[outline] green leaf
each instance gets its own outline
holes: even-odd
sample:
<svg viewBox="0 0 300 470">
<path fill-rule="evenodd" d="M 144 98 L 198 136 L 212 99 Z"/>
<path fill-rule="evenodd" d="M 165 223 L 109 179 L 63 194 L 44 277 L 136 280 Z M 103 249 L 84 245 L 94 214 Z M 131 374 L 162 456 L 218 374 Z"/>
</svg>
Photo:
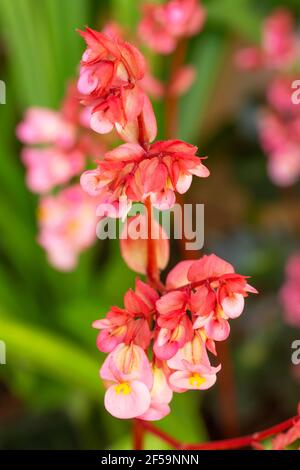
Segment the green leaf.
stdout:
<svg viewBox="0 0 300 470">
<path fill-rule="evenodd" d="M 183 97 L 180 103 L 179 122 L 179 134 L 181 139 L 191 142 L 199 135 L 199 131 L 205 118 L 205 112 L 211 99 L 213 99 L 212 95 L 218 73 L 226 50 L 227 44 L 226 38 L 222 34 L 212 33 L 206 33 L 197 37 L 190 61 L 196 69 L 196 79 L 188 94 Z"/>
<path fill-rule="evenodd" d="M 38 372 L 57 381 L 81 390 L 95 399 L 100 400 L 103 395 L 103 388 L 98 373 L 99 365 L 96 359 L 69 341 L 61 337 L 43 330 L 32 325 L 29 326 L 3 316 L 0 317 L 0 331 L 1 339 L 6 343 L 7 359 L 7 363 L 14 367 L 18 367 L 19 362 L 24 362 Z"/>
</svg>

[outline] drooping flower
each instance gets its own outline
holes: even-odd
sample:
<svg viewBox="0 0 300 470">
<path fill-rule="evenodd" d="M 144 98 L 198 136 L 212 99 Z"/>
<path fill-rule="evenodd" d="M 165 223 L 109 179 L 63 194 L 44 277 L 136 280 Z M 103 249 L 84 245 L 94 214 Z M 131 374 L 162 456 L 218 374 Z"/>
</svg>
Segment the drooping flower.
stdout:
<svg viewBox="0 0 300 470">
<path fill-rule="evenodd" d="M 141 347 L 132 344 L 128 345 L 121 343 L 109 354 L 101 368 L 100 373 L 101 378 L 107 382 L 108 387 L 105 396 L 105 406 L 108 412 L 115 417 L 122 419 L 129 419 L 137 417 L 143 414 L 149 409 L 151 402 L 150 390 L 152 389 L 153 381 L 151 366 L 145 353 Z"/>
<path fill-rule="evenodd" d="M 155 311 L 155 303 L 158 298 L 157 292 L 147 284 L 138 279 L 136 280 L 135 293 L 132 289 L 128 290 L 124 297 L 124 304 L 125 308 L 121 309 L 117 307 L 112 307 L 104 319 L 97 320 L 93 323 L 93 327 L 101 330 L 97 339 L 97 345 L 100 351 L 107 352 L 113 351 L 116 346 L 121 343 L 129 344 L 133 343 L 141 347 L 145 350 L 149 345 L 152 335 L 150 328 L 151 319 Z"/>
<path fill-rule="evenodd" d="M 169 404 L 171 402 L 173 394 L 172 390 L 168 382 L 168 377 L 165 370 L 167 368 L 162 364 L 152 364 L 153 380 L 153 385 L 150 392 L 151 398 L 151 402 L 150 406 L 147 411 L 143 414 L 139 416 L 139 419 L 150 421 L 159 420 L 163 418 L 169 414 L 171 410 Z"/>
<path fill-rule="evenodd" d="M 167 361 L 169 367 L 174 370 L 169 377 L 169 381 L 176 391 L 197 390 L 202 390 L 210 388 L 216 381 L 216 375 L 221 368 L 221 366 L 213 367 L 210 364 L 206 349 L 205 343 L 198 332 L 196 333 L 191 341 L 187 342 L 176 354 L 176 355 Z"/>
<path fill-rule="evenodd" d="M 177 43 L 180 38 L 187 37 L 197 34 L 202 28 L 206 17 L 206 12 L 202 5 L 196 0 L 171 0 L 162 5 L 152 4 L 145 4 L 143 17 L 139 25 L 139 35 L 146 45 L 157 52 L 164 54 L 170 54 L 176 47 Z"/>
<path fill-rule="evenodd" d="M 38 211 L 39 232 L 38 239 L 39 244 L 46 250 L 50 264 L 61 270 L 68 271 L 74 269 L 77 263 L 77 259 L 81 251 L 89 247 L 96 240 L 95 200 L 84 193 L 79 185 L 73 185 L 52 196 L 45 196 L 41 198 Z"/>
<path fill-rule="evenodd" d="M 131 127 L 136 127 L 138 116 L 143 115 L 145 119 L 154 120 L 152 107 L 138 82 L 144 77 L 146 69 L 145 60 L 137 48 L 126 42 L 118 35 L 101 33 L 86 27 L 86 31 L 79 31 L 86 42 L 87 48 L 82 57 L 78 89 L 82 96 L 82 103 L 91 110 L 91 116 L 90 125 L 93 130 L 101 134 L 110 133 L 115 127 L 124 140 L 132 141 L 134 133 Z"/>
<path fill-rule="evenodd" d="M 105 154 L 103 161 L 98 162 L 98 168 L 84 173 L 81 178 L 82 188 L 91 195 L 97 195 L 104 204 L 118 205 L 121 196 L 126 196 L 128 203 L 127 212 L 133 201 L 142 202 L 149 196 L 154 207 L 161 210 L 172 208 L 175 202 L 175 190 L 181 194 L 186 192 L 190 187 L 193 175 L 206 178 L 209 174 L 208 169 L 201 163 L 201 159 L 196 156 L 197 147 L 178 140 L 157 141 L 146 149 L 137 144 L 124 144 Z"/>
</svg>

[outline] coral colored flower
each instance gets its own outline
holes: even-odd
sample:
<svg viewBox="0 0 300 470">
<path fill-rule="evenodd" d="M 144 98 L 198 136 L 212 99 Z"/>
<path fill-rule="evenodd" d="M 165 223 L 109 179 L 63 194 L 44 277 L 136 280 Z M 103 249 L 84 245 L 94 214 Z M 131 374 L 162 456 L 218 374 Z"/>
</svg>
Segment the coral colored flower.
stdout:
<svg viewBox="0 0 300 470">
<path fill-rule="evenodd" d="M 91 117 L 90 124 L 92 129 L 101 134 L 110 133 L 116 126 L 117 132 L 126 134 L 128 125 L 135 123 L 136 119 L 144 112 L 144 107 L 150 107 L 146 96 L 137 82 L 144 77 L 146 68 L 145 60 L 139 51 L 132 45 L 126 42 L 118 35 L 104 34 L 87 27 L 85 31 L 79 31 L 87 44 L 87 48 L 82 57 L 78 87 L 79 92 L 83 95 L 82 103 L 91 109 Z"/>
<path fill-rule="evenodd" d="M 39 243 L 47 252 L 49 261 L 52 265 L 59 269 L 66 271 L 72 270 L 76 266 L 78 257 L 81 251 L 87 248 L 95 241 L 96 237 L 95 200 L 84 193 L 79 185 L 74 185 L 63 190 L 59 193 L 53 196 L 46 196 L 41 198 L 38 211 L 39 227 L 39 234 L 38 239 Z"/>
<path fill-rule="evenodd" d="M 128 218 L 128 219 L 125 223 L 120 239 L 121 254 L 124 260 L 130 269 L 140 274 L 147 274 L 147 268 L 148 220 L 146 215 L 137 215 L 137 216 Z M 159 223 L 153 220 L 152 227 L 152 234 L 153 242 L 155 246 L 156 260 L 159 269 L 161 270 L 165 269 L 169 261 L 170 247 L 168 236 Z"/>
<path fill-rule="evenodd" d="M 286 268 L 286 280 L 280 291 L 280 299 L 282 304 L 284 308 L 284 318 L 286 322 L 292 326 L 299 327 L 300 325 L 300 254 L 296 253 L 290 257 L 287 263 Z"/>
<path fill-rule="evenodd" d="M 166 294 L 157 301 L 156 305 L 159 315 L 157 321 L 158 328 L 154 344 L 154 351 L 157 357 L 163 360 L 167 360 L 174 356 L 181 347 L 192 338 L 193 334 L 192 322 L 190 320 L 187 314 L 188 302 L 188 297 L 187 292 L 175 291 Z"/>
<path fill-rule="evenodd" d="M 143 201 L 150 195 L 153 206 L 161 210 L 172 208 L 175 202 L 175 190 L 181 194 L 186 192 L 190 187 L 193 175 L 206 178 L 209 174 L 208 169 L 201 163 L 201 159 L 196 156 L 197 147 L 178 140 L 158 141 L 150 146 L 147 150 L 137 144 L 124 144 L 105 154 L 103 161 L 98 162 L 98 168 L 84 173 L 81 178 L 82 188 L 91 195 L 97 195 L 103 203 L 117 204 L 121 196 L 127 196 L 129 207 L 133 201 Z"/>
<path fill-rule="evenodd" d="M 157 52 L 164 54 L 168 54 L 175 50 L 179 38 L 191 36 L 197 34 L 202 28 L 206 17 L 206 13 L 203 7 L 199 4 L 197 0 L 171 0 L 162 5 L 149 4 L 144 6 L 144 15 L 139 25 L 139 35 L 146 45 Z"/>
<path fill-rule="evenodd" d="M 169 404 L 172 399 L 173 393 L 168 383 L 168 378 L 165 371 L 163 366 L 152 365 L 153 379 L 153 385 L 151 391 L 151 403 L 149 409 L 143 414 L 138 418 L 145 420 L 152 421 L 161 419 L 169 414 L 171 410 Z"/>
<path fill-rule="evenodd" d="M 221 366 L 213 367 L 210 364 L 206 349 L 205 344 L 200 335 L 201 334 L 196 334 L 193 339 L 185 344 L 184 347 L 179 350 L 175 356 L 167 361 L 169 367 L 174 370 L 169 377 L 169 382 L 176 391 L 181 392 L 188 390 L 202 390 L 210 388 L 216 381 L 216 374 L 221 368 Z"/>
<path fill-rule="evenodd" d="M 101 368 L 100 373 L 101 378 L 107 382 L 108 388 L 105 394 L 105 407 L 109 413 L 118 418 L 123 419 L 129 419 L 140 416 L 149 409 L 151 402 L 151 397 L 150 393 L 153 383 L 153 377 L 150 364 L 142 348 L 135 345 L 128 345 L 120 344 L 114 351 L 109 354 Z"/>
<path fill-rule="evenodd" d="M 101 330 L 97 339 L 97 345 L 99 350 L 105 352 L 111 352 L 118 344 L 123 343 L 128 344 L 133 343 L 140 346 L 144 349 L 148 348 L 152 335 L 150 328 L 151 317 L 155 311 L 155 303 L 158 298 L 157 292 L 151 287 L 139 280 L 136 280 L 136 285 L 135 292 L 131 289 L 126 292 L 124 299 L 124 304 L 125 308 L 121 309 L 117 307 L 112 307 L 104 319 L 94 321 L 93 327 Z"/>
<path fill-rule="evenodd" d="M 210 342 L 209 347 L 214 353 L 213 341 L 221 341 L 228 337 L 230 329 L 228 320 L 236 318 L 242 313 L 244 306 L 244 298 L 251 292 L 258 292 L 248 284 L 244 276 L 236 274 L 232 265 L 214 255 L 204 256 L 199 261 L 183 261 L 168 274 L 166 286 L 171 290 L 160 298 L 157 302 L 157 309 L 160 315 L 157 322 L 161 329 L 157 334 L 155 346 L 169 346 L 165 353 L 161 353 L 159 348 L 157 354 L 166 354 L 171 357 L 188 341 L 191 334 L 190 328 L 191 322 L 189 315 L 191 315 L 193 329 L 203 331 Z M 176 344 L 172 340 L 171 331 L 176 326 Z M 184 320 L 185 326 L 181 325 Z M 166 359 L 165 355 L 161 357 Z"/>
</svg>

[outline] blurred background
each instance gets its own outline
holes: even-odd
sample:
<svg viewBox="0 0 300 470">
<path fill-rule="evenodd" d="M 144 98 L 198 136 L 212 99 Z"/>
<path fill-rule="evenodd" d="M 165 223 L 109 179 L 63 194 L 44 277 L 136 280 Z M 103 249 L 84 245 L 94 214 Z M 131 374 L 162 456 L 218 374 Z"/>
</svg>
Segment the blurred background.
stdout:
<svg viewBox="0 0 300 470">
<path fill-rule="evenodd" d="M 124 292 L 133 285 L 135 274 L 128 269 L 120 256 L 118 241 L 97 241 L 93 247 L 82 254 L 76 269 L 69 273 L 62 273 L 49 266 L 44 251 L 37 245 L 36 198 L 25 186 L 25 171 L 20 159 L 21 145 L 16 138 L 15 129 L 28 106 L 43 106 L 58 109 L 68 80 L 75 76 L 84 45 L 76 30 L 87 25 L 99 30 L 112 17 L 131 35 L 139 19 L 141 0 L 0 0 L 0 79 L 6 82 L 6 104 L 0 105 L 0 338 L 6 343 L 7 365 L 0 365 L 0 449 L 128 449 L 132 446 L 130 424 L 110 417 L 103 407 L 103 387 L 97 373 L 103 358 L 95 346 L 96 333 L 91 327 L 92 321 L 103 316 L 111 305 L 122 305 Z M 291 360 L 291 341 L 300 338 L 299 328 L 287 325 L 277 294 L 284 281 L 284 267 L 289 255 L 300 248 L 300 185 L 280 189 L 271 182 L 266 169 L 266 159 L 258 140 L 255 122 L 256 110 L 265 99 L 266 72 L 249 73 L 237 69 L 233 60 L 234 52 L 244 45 L 259 44 L 263 19 L 278 6 L 288 7 L 295 17 L 300 19 L 300 0 L 205 0 L 208 16 L 204 30 L 189 42 L 188 59 L 197 69 L 197 78 L 191 89 L 180 101 L 178 137 L 199 146 L 201 155 L 209 155 L 210 179 L 194 181 L 186 201 L 205 204 L 205 253 L 213 252 L 233 263 L 237 272 L 252 276 L 251 282 L 260 292 L 259 296 L 249 299 L 244 314 L 233 324 L 229 345 L 232 365 L 230 390 L 235 392 L 238 422 L 230 426 L 224 417 L 226 398 L 223 380 L 208 392 L 177 395 L 172 402 L 172 413 L 158 425 L 179 439 L 190 442 L 229 436 L 235 427 L 239 434 L 256 431 L 294 415 L 299 398 L 300 366 L 293 366 Z M 169 59 L 152 58 L 156 75 L 165 78 L 169 65 Z M 155 103 L 160 130 L 160 137 L 164 137 L 163 102 Z M 147 447 L 158 449 L 165 446 L 155 438 L 147 436 Z M 180 259 L 179 249 L 174 243 L 170 267 Z"/>
</svg>

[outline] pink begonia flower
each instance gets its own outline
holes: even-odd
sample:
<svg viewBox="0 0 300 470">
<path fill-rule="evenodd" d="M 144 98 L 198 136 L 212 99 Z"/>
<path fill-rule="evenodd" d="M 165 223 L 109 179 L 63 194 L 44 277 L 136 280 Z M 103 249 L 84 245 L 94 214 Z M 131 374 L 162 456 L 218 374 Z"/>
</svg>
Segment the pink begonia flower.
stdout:
<svg viewBox="0 0 300 470">
<path fill-rule="evenodd" d="M 26 145 L 21 152 L 22 160 L 27 170 L 26 178 L 29 189 L 34 192 L 44 194 L 50 191 L 56 186 L 66 183 L 83 171 L 85 164 L 86 158 L 94 156 L 104 149 L 104 144 L 94 137 L 86 125 L 87 114 L 86 109 L 81 107 L 77 95 L 78 93 L 73 83 L 70 83 L 67 89 L 66 95 L 59 111 L 55 111 L 45 108 L 30 108 L 25 114 L 24 120 L 17 127 L 16 132 L 19 139 Z"/>
<path fill-rule="evenodd" d="M 51 146 L 43 148 L 31 147 L 26 147 L 22 150 L 21 155 L 22 160 L 27 169 L 26 179 L 29 189 L 33 192 L 43 194 L 49 192 L 54 186 L 63 184 L 69 181 L 73 176 L 77 175 L 83 170 L 85 162 L 85 155 L 80 149 L 66 150 Z"/>
<path fill-rule="evenodd" d="M 105 394 L 105 407 L 112 416 L 122 419 L 129 419 L 137 417 L 143 414 L 149 409 L 151 402 L 151 397 L 150 393 L 153 383 L 153 376 L 150 364 L 146 355 L 142 348 L 133 344 L 127 345 L 121 343 L 109 354 L 101 368 L 100 373 L 101 378 L 107 382 L 108 388 Z"/>
<path fill-rule="evenodd" d="M 295 26 L 293 18 L 290 12 L 283 8 L 279 8 L 272 13 L 265 21 L 263 27 L 262 42 L 260 47 L 250 47 L 238 51 L 235 58 L 236 64 L 241 68 L 248 69 L 263 68 L 280 69 L 290 67 L 296 60 L 299 49 Z"/>
<path fill-rule="evenodd" d="M 177 43 L 180 38 L 195 35 L 202 29 L 206 18 L 206 12 L 202 5 L 196 0 L 171 0 L 162 5 L 146 4 L 144 7 L 143 17 L 139 25 L 139 35 L 146 45 L 157 52 L 164 54 L 169 54 L 175 50 Z"/>
<path fill-rule="evenodd" d="M 205 345 L 205 343 L 202 339 L 200 334 L 195 334 L 194 338 L 185 344 L 176 354 L 176 355 L 167 361 L 169 367 L 174 370 L 169 377 L 169 383 L 176 391 L 197 390 L 202 390 L 210 388 L 216 381 L 216 374 L 221 368 L 221 366 L 213 367 L 210 364 Z"/>
<path fill-rule="evenodd" d="M 193 337 L 193 330 L 192 323 L 187 314 L 188 298 L 186 292 L 175 291 L 166 294 L 159 299 L 156 304 L 157 310 L 159 314 L 157 320 L 158 329 L 157 329 L 153 348 L 156 355 L 159 359 L 166 360 L 174 356 L 181 347 Z"/>
<path fill-rule="evenodd" d="M 126 221 L 120 237 L 120 245 L 122 257 L 130 269 L 140 274 L 146 274 L 147 270 L 147 254 L 148 232 L 148 220 L 146 215 L 138 215 L 137 216 L 131 217 Z M 152 236 L 155 246 L 156 258 L 158 269 L 162 270 L 166 268 L 169 260 L 170 248 L 169 239 L 166 233 L 159 223 L 153 220 L 152 227 Z"/>
<path fill-rule="evenodd" d="M 128 344 L 133 343 L 140 346 L 144 349 L 148 348 L 152 335 L 150 328 L 151 317 L 155 311 L 155 303 L 158 298 L 157 292 L 152 288 L 140 280 L 136 280 L 136 284 L 135 293 L 132 289 L 128 290 L 124 297 L 124 304 L 125 308 L 121 309 L 117 307 L 112 307 L 104 319 L 97 320 L 93 323 L 93 327 L 101 330 L 97 338 L 97 346 L 100 351 L 105 352 L 111 352 L 118 344 L 123 343 Z"/>
<path fill-rule="evenodd" d="M 105 154 L 103 161 L 98 162 L 98 168 L 84 173 L 81 177 L 81 185 L 86 192 L 91 195 L 97 195 L 103 204 L 118 204 L 121 196 L 125 196 L 128 200 L 128 205 L 124 207 L 125 215 L 134 201 L 138 202 L 143 201 L 149 196 L 154 207 L 160 210 L 170 209 L 175 204 L 175 190 L 181 194 L 185 193 L 190 187 L 193 175 L 206 178 L 209 174 L 209 170 L 201 163 L 201 158 L 196 156 L 197 147 L 178 140 L 154 142 L 147 150 L 137 144 L 124 144 Z M 122 216 L 117 210 L 117 217 Z"/>
<path fill-rule="evenodd" d="M 289 75 L 285 76 L 276 77 L 270 84 L 267 95 L 269 106 L 259 114 L 258 121 L 258 130 L 262 146 L 268 157 L 268 172 L 271 179 L 274 183 L 280 186 L 288 186 L 296 183 L 300 176 L 300 117 L 299 106 L 292 103 L 291 95 L 292 91 L 293 76 Z"/>
<path fill-rule="evenodd" d="M 132 45 L 124 41 L 118 34 L 114 35 L 102 33 L 87 27 L 85 31 L 79 31 L 86 42 L 87 48 L 82 57 L 78 89 L 82 96 L 82 103 L 91 109 L 91 116 L 90 125 L 93 130 L 101 134 L 109 133 L 115 128 L 125 140 L 133 141 L 135 131 L 127 126 L 136 126 L 136 120 L 142 113 L 144 119 L 151 122 L 155 119 L 153 113 L 152 106 L 147 97 L 138 83 L 145 76 L 146 66 L 145 61 L 141 53 Z"/>
<path fill-rule="evenodd" d="M 280 291 L 280 299 L 284 309 L 284 318 L 287 323 L 292 326 L 299 327 L 300 325 L 300 254 L 296 253 L 290 257 L 286 265 L 286 280 L 282 287 Z"/>
<path fill-rule="evenodd" d="M 215 354 L 214 341 L 222 341 L 228 337 L 230 329 L 228 320 L 240 316 L 244 308 L 244 299 L 249 292 L 256 293 L 257 291 L 247 283 L 245 276 L 236 274 L 232 265 L 214 255 L 204 256 L 199 261 L 185 261 L 178 264 L 168 275 L 166 285 L 169 291 L 157 301 L 156 306 L 159 314 L 157 323 L 160 328 L 156 333 L 154 349 L 160 359 L 168 359 L 175 355 L 179 349 L 192 337 L 191 325 L 193 324 L 193 329 L 202 331 L 208 339 L 207 347 Z M 188 315 L 189 311 L 192 316 L 192 323 Z"/>
<path fill-rule="evenodd" d="M 47 108 L 32 107 L 27 110 L 25 114 L 24 119 L 17 127 L 16 131 L 18 139 L 26 144 L 56 144 L 66 148 L 70 148 L 74 145 L 76 137 L 76 127 L 70 122 L 64 119 L 60 112 L 51 110 Z"/>
<path fill-rule="evenodd" d="M 169 404 L 172 399 L 173 393 L 168 383 L 168 379 L 165 373 L 164 368 L 157 365 L 152 364 L 153 380 L 153 385 L 150 393 L 151 395 L 151 403 L 149 409 L 143 414 L 139 416 L 139 420 L 140 419 L 151 421 L 159 420 L 166 416 L 171 412 Z"/>
<path fill-rule="evenodd" d="M 89 247 L 96 239 L 95 200 L 84 193 L 79 185 L 75 185 L 67 188 L 55 195 L 42 197 L 40 203 L 38 211 L 39 227 L 38 243 L 46 250 L 50 264 L 61 270 L 68 271 L 74 269 L 77 263 L 77 259 L 81 251 Z"/>
</svg>

